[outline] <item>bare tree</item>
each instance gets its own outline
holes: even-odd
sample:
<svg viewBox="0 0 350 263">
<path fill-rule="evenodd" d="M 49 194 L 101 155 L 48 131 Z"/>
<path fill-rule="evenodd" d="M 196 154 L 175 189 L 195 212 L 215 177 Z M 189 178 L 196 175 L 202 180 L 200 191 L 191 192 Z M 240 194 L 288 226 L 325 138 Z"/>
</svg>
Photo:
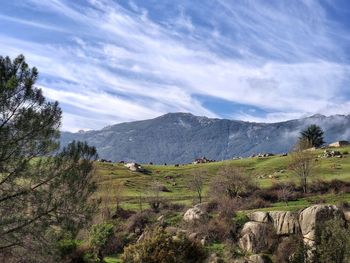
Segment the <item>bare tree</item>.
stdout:
<svg viewBox="0 0 350 263">
<path fill-rule="evenodd" d="M 156 212 L 159 212 L 160 206 L 163 201 L 163 199 L 160 193 L 161 193 L 162 186 L 160 182 L 156 181 L 154 181 L 151 185 L 149 189 L 149 193 L 148 202 L 152 210 Z"/>
<path fill-rule="evenodd" d="M 288 184 L 286 183 L 281 185 L 279 190 L 278 191 L 277 195 L 279 200 L 280 201 L 284 202 L 286 205 L 287 206 L 288 206 L 288 202 L 293 195 L 293 190 L 291 186 Z"/>
<path fill-rule="evenodd" d="M 240 197 L 240 195 L 251 190 L 256 187 L 255 186 L 251 176 L 245 173 L 244 169 L 230 165 L 225 165 L 219 170 L 217 175 L 211 184 L 211 192 L 216 195 L 221 195 L 223 194 L 231 198 L 235 198 Z"/>
<path fill-rule="evenodd" d="M 114 209 L 114 204 L 115 206 L 115 211 L 118 212 L 122 201 L 123 200 L 124 186 L 122 182 L 117 182 L 116 184 L 113 180 L 113 176 L 111 174 L 108 178 L 108 180 L 104 180 L 104 183 L 101 182 L 101 185 L 103 185 L 103 192 L 105 194 L 101 196 L 101 202 L 100 207 L 103 221 L 104 220 L 105 221 L 111 218 L 112 214 L 110 209 Z"/>
<path fill-rule="evenodd" d="M 199 200 L 199 203 L 202 203 L 202 196 L 204 185 L 205 176 L 207 173 L 206 171 L 202 170 L 196 170 L 192 172 L 192 177 L 189 183 L 189 189 L 196 192 L 197 196 Z"/>
<path fill-rule="evenodd" d="M 305 140 L 300 140 L 295 147 L 293 152 L 290 155 L 290 160 L 289 167 L 300 180 L 302 188 L 303 188 L 303 192 L 306 193 L 307 191 L 308 178 L 310 177 L 315 166 L 315 160 L 314 156 L 310 150 L 304 150 L 309 148 L 308 142 Z"/>
</svg>

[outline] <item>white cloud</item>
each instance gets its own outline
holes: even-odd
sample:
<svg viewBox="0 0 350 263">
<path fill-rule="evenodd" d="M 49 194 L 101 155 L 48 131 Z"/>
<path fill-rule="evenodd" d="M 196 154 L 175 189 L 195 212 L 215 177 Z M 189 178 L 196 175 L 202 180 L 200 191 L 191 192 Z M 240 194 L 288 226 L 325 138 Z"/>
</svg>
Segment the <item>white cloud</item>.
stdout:
<svg viewBox="0 0 350 263">
<path fill-rule="evenodd" d="M 350 66 L 343 61 L 344 52 L 330 28 L 323 9 L 317 2 L 307 1 L 272 7 L 264 2 L 233 4 L 229 1 L 220 0 L 216 6 L 223 12 L 207 12 L 205 17 L 214 28 L 209 29 L 193 22 L 187 11 L 183 8 L 175 23 L 179 26 L 171 29 L 151 20 L 145 9 L 139 7 L 135 1 L 130 3 L 133 11 L 128 10 L 112 1 L 89 1 L 89 5 L 77 9 L 71 2 L 54 0 L 48 1 L 28 0 L 38 8 L 72 20 L 80 26 L 82 32 L 75 32 L 73 44 L 56 43 L 42 44 L 16 37 L 1 36 L 0 48 L 8 54 L 24 53 L 32 65 L 36 65 L 42 74 L 40 83 L 48 97 L 105 119 L 97 122 L 91 117 L 94 124 L 88 122 L 88 115 L 80 116 L 71 111 L 64 112 L 63 129 L 76 130 L 80 127 L 99 129 L 105 124 L 153 117 L 167 112 L 186 111 L 201 115 L 218 116 L 192 97 L 197 94 L 215 97 L 236 103 L 249 105 L 271 112 L 261 117 L 244 112 L 233 113 L 231 117 L 253 121 L 278 121 L 303 116 L 310 113 L 347 113 L 349 101 L 343 96 L 346 82 L 350 79 Z M 223 25 L 232 29 L 229 33 L 222 29 Z M 190 32 L 184 35 L 180 30 L 184 28 Z M 33 27 L 37 26 L 36 22 L 31 22 Z"/>
</svg>

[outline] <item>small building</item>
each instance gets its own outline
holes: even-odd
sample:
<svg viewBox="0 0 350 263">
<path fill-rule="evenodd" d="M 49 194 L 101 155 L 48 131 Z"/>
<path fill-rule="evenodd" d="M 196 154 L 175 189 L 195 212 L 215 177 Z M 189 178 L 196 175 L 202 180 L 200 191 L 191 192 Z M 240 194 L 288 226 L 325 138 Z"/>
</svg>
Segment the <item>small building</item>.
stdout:
<svg viewBox="0 0 350 263">
<path fill-rule="evenodd" d="M 333 147 L 337 148 L 341 147 L 348 146 L 350 145 L 349 141 L 343 140 L 341 141 L 334 142 L 330 144 L 329 143 L 329 147 Z"/>
</svg>

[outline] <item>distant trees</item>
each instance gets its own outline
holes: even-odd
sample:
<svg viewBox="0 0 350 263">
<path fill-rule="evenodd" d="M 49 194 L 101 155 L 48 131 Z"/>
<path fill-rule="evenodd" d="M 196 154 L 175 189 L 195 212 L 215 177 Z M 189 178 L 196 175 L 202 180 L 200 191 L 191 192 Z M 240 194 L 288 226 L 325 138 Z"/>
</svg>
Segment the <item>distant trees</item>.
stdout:
<svg viewBox="0 0 350 263">
<path fill-rule="evenodd" d="M 290 155 L 289 167 L 300 180 L 302 188 L 303 188 L 303 192 L 306 193 L 307 191 L 308 178 L 310 177 L 315 166 L 315 159 L 311 151 L 306 150 L 310 144 L 308 140 L 304 139 L 300 139 L 300 140 L 295 147 L 293 151 Z"/>
<path fill-rule="evenodd" d="M 0 57 L 0 215 L 0 261 L 3 259 L 10 263 L 15 257 L 17 262 L 58 262 L 54 259 L 57 241 L 68 236 L 74 236 L 77 232 L 88 219 L 94 207 L 92 203 L 87 202 L 96 187 L 92 180 L 93 161 L 97 158 L 96 149 L 91 147 L 84 143 L 74 142 L 64 148 L 61 152 L 57 153 L 61 110 L 56 102 L 48 102 L 42 94 L 42 91 L 34 86 L 38 76 L 37 68 L 30 68 L 25 61 L 25 57 L 21 55 L 12 61 L 9 57 Z"/>
<path fill-rule="evenodd" d="M 313 124 L 309 126 L 299 134 L 301 134 L 300 140 L 305 140 L 309 143 L 311 147 L 318 147 L 322 146 L 325 142 L 323 137 L 324 133 L 320 126 Z"/>
</svg>

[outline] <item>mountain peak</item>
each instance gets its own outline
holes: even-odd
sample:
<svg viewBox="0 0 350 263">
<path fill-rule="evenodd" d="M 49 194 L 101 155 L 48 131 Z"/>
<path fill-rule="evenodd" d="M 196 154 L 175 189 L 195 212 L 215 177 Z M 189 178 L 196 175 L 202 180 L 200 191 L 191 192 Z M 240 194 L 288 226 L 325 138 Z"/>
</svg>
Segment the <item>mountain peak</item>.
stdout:
<svg viewBox="0 0 350 263">
<path fill-rule="evenodd" d="M 154 119 L 117 124 L 108 129 L 104 129 L 91 132 L 79 133 L 62 133 L 60 145 L 64 146 L 73 140 L 83 140 L 96 147 L 101 158 L 117 161 L 123 160 L 144 163 L 187 163 L 201 156 L 217 160 L 229 159 L 235 156 L 246 156 L 263 152 L 280 153 L 289 151 L 298 139 L 300 131 L 312 123 L 320 126 L 324 131 L 326 141 L 350 140 L 350 118 L 346 116 L 325 116 L 318 114 L 305 118 L 277 123 L 268 123 L 264 124 L 196 116 L 190 113 L 179 112 L 175 113 L 169 113 Z"/>
<path fill-rule="evenodd" d="M 183 112 L 169 112 L 171 113 L 167 113 L 158 117 L 159 118 L 177 117 L 198 117 L 192 114 L 193 113 Z"/>
</svg>

